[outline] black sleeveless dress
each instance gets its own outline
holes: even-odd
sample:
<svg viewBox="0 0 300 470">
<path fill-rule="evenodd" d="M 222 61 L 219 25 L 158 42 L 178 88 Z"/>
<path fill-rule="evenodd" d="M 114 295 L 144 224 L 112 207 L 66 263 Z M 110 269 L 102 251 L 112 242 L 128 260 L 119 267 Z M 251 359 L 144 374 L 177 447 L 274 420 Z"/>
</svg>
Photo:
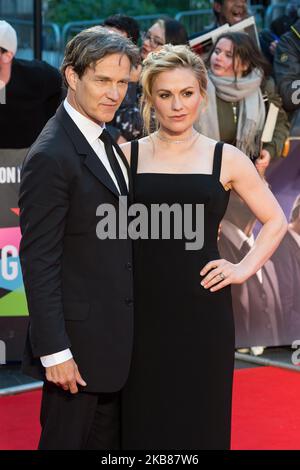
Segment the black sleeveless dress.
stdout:
<svg viewBox="0 0 300 470">
<path fill-rule="evenodd" d="M 217 246 L 218 227 L 228 205 L 229 191 L 225 190 L 219 180 L 222 156 L 222 143 L 218 142 L 215 148 L 212 174 L 180 174 L 146 173 L 137 174 L 138 142 L 132 144 L 132 157 L 131 162 L 134 203 L 143 203 L 149 210 L 152 204 L 179 204 L 183 209 L 185 204 L 193 208 L 193 225 L 196 223 L 196 204 L 204 204 L 204 244 L 201 250 L 186 250 L 186 239 L 140 239 L 134 242 L 134 300 L 135 304 L 134 339 L 131 366 L 128 379 L 122 392 L 122 449 L 170 450 L 185 449 L 230 449 L 231 405 L 235 338 L 230 285 L 214 293 L 200 286 L 200 270 L 209 261 L 220 257 Z"/>
</svg>

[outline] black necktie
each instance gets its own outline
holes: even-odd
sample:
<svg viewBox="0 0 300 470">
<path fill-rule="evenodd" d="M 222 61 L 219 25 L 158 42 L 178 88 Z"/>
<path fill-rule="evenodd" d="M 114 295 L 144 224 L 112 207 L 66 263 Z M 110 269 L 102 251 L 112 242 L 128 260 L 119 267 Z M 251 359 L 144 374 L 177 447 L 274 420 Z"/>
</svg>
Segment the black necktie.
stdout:
<svg viewBox="0 0 300 470">
<path fill-rule="evenodd" d="M 120 191 L 121 195 L 126 195 L 128 194 L 126 182 L 123 173 L 115 155 L 114 152 L 111 138 L 108 132 L 104 129 L 101 134 L 99 138 L 101 139 L 104 144 L 106 153 L 112 170 L 116 178 Z"/>
<path fill-rule="evenodd" d="M 240 253 L 242 257 L 242 258 L 246 256 L 251 249 L 251 247 L 248 241 L 246 240 L 245 240 L 242 245 L 240 249 Z"/>
</svg>

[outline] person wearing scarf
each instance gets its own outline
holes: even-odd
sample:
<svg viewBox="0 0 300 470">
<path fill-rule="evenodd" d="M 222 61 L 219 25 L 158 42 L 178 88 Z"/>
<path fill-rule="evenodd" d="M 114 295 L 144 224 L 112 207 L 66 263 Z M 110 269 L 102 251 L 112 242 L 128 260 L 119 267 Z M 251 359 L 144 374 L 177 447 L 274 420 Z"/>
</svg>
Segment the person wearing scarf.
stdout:
<svg viewBox="0 0 300 470">
<path fill-rule="evenodd" d="M 252 39 L 245 33 L 236 32 L 234 33 L 226 33 L 219 37 L 208 59 L 208 97 L 206 105 L 202 108 L 199 120 L 194 126 L 203 134 L 216 140 L 221 140 L 234 145 L 248 155 L 251 159 L 256 160 L 256 168 L 263 174 L 271 159 L 281 155 L 285 141 L 289 133 L 289 126 L 287 116 L 282 107 L 281 100 L 275 89 L 274 80 L 268 76 L 268 65 Z M 279 112 L 272 142 L 261 146 L 261 137 L 267 114 L 267 106 L 271 101 L 279 108 Z"/>
</svg>

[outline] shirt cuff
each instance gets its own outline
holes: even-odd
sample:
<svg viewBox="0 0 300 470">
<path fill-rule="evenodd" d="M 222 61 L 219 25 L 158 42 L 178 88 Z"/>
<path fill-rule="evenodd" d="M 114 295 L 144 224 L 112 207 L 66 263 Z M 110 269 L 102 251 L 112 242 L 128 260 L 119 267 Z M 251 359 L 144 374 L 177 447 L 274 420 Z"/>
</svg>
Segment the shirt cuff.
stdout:
<svg viewBox="0 0 300 470">
<path fill-rule="evenodd" d="M 70 349 L 65 349 L 65 350 L 52 354 L 40 357 L 41 362 L 44 367 L 51 367 L 60 364 L 69 360 L 74 357 L 73 356 L 70 350 Z"/>
</svg>

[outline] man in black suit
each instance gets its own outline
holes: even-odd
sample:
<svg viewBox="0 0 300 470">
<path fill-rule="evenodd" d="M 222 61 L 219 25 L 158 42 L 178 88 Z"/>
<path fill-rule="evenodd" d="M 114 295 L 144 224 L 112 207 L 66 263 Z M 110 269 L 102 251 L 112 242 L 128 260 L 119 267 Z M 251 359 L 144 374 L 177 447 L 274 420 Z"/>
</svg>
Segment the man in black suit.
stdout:
<svg viewBox="0 0 300 470">
<path fill-rule="evenodd" d="M 279 289 L 282 302 L 284 318 L 286 330 L 287 344 L 291 344 L 295 340 L 300 340 L 300 291 L 299 287 L 300 271 L 300 195 L 298 195 L 293 204 L 291 212 L 288 230 L 285 236 L 277 249 L 272 256 L 272 260 L 275 266 L 279 281 Z"/>
<path fill-rule="evenodd" d="M 28 149 L 32 145 L 47 122 L 55 113 L 62 100 L 62 78 L 58 70 L 44 61 L 19 59 L 15 57 L 17 50 L 17 34 L 13 27 L 5 21 L 0 21 L 0 105 L 0 123 L 1 133 L 0 146 L 1 152 L 7 159 L 16 160 L 16 156 L 23 154 L 22 163 Z"/>
<path fill-rule="evenodd" d="M 133 335 L 132 266 L 131 242 L 128 237 L 99 239 L 95 231 L 99 219 L 96 215 L 97 206 L 108 203 L 118 211 L 119 195 L 127 196 L 128 166 L 125 158 L 105 129 L 104 123 L 111 121 L 126 93 L 131 69 L 138 61 L 138 50 L 128 39 L 98 26 L 78 33 L 67 46 L 62 71 L 68 89 L 67 98 L 47 124 L 27 155 L 22 171 L 19 205 L 22 236 L 20 255 L 30 317 L 30 321 L 23 365 L 24 372 L 44 381 L 41 415 L 42 433 L 38 449 L 119 449 L 119 395 L 129 372 Z"/>
</svg>

